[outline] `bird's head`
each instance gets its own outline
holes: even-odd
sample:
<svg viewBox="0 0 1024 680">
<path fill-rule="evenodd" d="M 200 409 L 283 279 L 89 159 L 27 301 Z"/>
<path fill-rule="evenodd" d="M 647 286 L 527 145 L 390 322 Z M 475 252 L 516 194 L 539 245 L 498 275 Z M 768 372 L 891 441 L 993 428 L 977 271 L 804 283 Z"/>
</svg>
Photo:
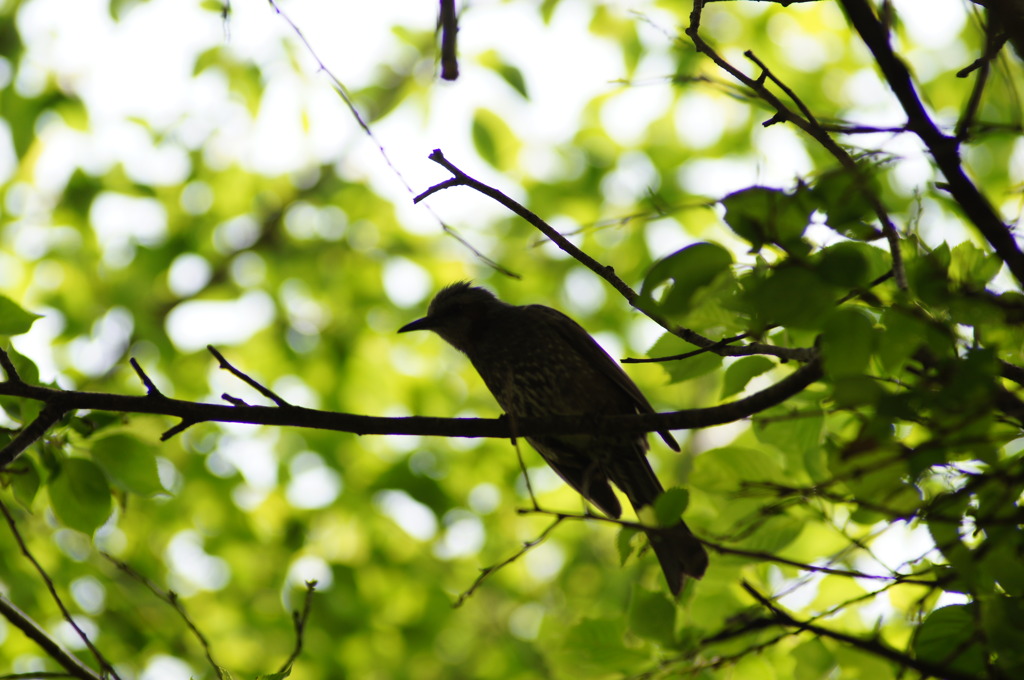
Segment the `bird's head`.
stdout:
<svg viewBox="0 0 1024 680">
<path fill-rule="evenodd" d="M 494 311 L 506 305 L 486 289 L 474 286 L 468 282 L 463 281 L 449 285 L 437 293 L 429 305 L 427 316 L 412 322 L 399 329 L 399 333 L 420 330 L 432 330 L 457 349 L 465 352 L 474 326 L 484 320 Z"/>
</svg>

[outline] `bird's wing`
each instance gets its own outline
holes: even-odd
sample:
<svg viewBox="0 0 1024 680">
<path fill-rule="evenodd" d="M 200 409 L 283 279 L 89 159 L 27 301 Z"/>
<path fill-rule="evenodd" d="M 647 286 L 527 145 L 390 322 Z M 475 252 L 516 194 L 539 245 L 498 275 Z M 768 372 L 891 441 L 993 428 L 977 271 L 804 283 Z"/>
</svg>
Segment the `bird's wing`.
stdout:
<svg viewBox="0 0 1024 680">
<path fill-rule="evenodd" d="M 589 334 L 585 329 L 568 316 L 552 308 L 541 305 L 530 305 L 529 309 L 543 314 L 563 339 L 591 365 L 595 367 L 630 398 L 639 413 L 654 414 L 654 410 L 650 403 L 632 380 L 619 365 Z M 657 432 L 671 449 L 679 451 L 679 445 L 668 430 Z"/>
</svg>

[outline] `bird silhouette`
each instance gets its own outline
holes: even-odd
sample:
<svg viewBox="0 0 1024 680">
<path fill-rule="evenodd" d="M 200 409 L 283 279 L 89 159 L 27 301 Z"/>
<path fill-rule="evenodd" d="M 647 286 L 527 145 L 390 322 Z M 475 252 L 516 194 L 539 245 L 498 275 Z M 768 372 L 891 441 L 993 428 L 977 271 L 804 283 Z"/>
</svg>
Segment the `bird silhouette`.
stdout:
<svg viewBox="0 0 1024 680">
<path fill-rule="evenodd" d="M 566 415 L 604 416 L 655 412 L 652 406 L 625 372 L 579 324 L 557 310 L 541 305 L 513 306 L 502 301 L 485 289 L 460 281 L 439 291 L 429 305 L 427 316 L 401 327 L 398 332 L 432 330 L 455 348 L 465 353 L 503 410 L 512 418 Z M 646 459 L 647 435 L 607 433 L 603 428 L 599 433 L 526 437 L 529 442 L 560 477 L 606 515 L 619 519 L 622 507 L 610 483 L 622 490 L 636 511 L 652 505 L 664 490 Z M 699 579 L 704 574 L 708 561 L 706 550 L 682 520 L 668 527 L 651 527 L 645 530 L 673 594 L 679 595 L 687 575 Z M 679 451 L 677 442 L 667 430 L 658 433 L 670 448 Z"/>
</svg>

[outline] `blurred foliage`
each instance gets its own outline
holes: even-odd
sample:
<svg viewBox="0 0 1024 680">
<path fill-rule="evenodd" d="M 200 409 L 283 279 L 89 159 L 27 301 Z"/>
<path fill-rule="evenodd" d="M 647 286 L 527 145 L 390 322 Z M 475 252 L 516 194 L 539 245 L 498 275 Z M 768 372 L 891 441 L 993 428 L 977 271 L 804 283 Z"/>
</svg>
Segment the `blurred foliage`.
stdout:
<svg viewBox="0 0 1024 680">
<path fill-rule="evenodd" d="M 78 621 L 125 677 L 216 677 L 187 621 L 137 577 L 178 596 L 219 664 L 237 677 L 275 673 L 295 646 L 291 611 L 302 607 L 306 581 L 319 582 L 292 678 L 421 678 L 654 677 L 919 678 L 898 659 L 925 661 L 955 677 L 1020 677 L 1024 672 L 1024 544 L 1021 533 L 1021 385 L 1024 297 L 999 260 L 965 221 L 926 155 L 897 128 L 904 120 L 836 3 L 721 2 L 705 7 L 702 33 L 731 63 L 757 77 L 742 51 L 752 50 L 823 123 L 879 128 L 838 136 L 863 171 L 856 179 L 814 140 L 771 120 L 774 110 L 698 53 L 682 33 L 692 5 L 653 0 L 634 7 L 550 1 L 469 5 L 462 14 L 463 45 L 462 81 L 443 85 L 432 76 L 436 54 L 430 25 L 392 26 L 395 55 L 350 93 L 387 152 L 396 151 L 384 129 L 395 120 L 443 118 L 446 138 L 414 141 L 424 151 L 449 142 L 478 154 L 453 160 L 471 174 L 498 171 L 498 184 L 641 292 L 636 306 L 715 340 L 737 335 L 787 348 L 819 347 L 826 378 L 745 425 L 684 433 L 682 456 L 655 445 L 650 457 L 669 488 L 658 517 L 680 514 L 714 547 L 707 576 L 673 603 L 637 533 L 605 522 L 564 521 L 541 542 L 484 580 L 459 609 L 451 606 L 481 572 L 543 535 L 552 518 L 515 512 L 530 502 L 509 442 L 385 437 L 205 424 L 160 443 L 167 418 L 84 412 L 65 419 L 3 473 L 1 494 L 25 541 Z M 261 398 L 220 372 L 202 346 L 213 342 L 240 368 L 297 404 L 352 413 L 497 416 L 497 408 L 469 365 L 437 339 L 394 336 L 440 285 L 470 276 L 515 303 L 540 302 L 566 310 L 623 356 L 669 356 L 697 349 L 636 314 L 613 290 L 512 216 L 479 205 L 466 188 L 443 191 L 464 238 L 522 279 L 503 277 L 440 229 L 410 223 L 406 194 L 389 194 L 379 151 L 341 105 L 331 110 L 344 139 L 329 155 L 312 148 L 325 80 L 312 81 L 309 54 L 271 9 L 259 6 L 276 28 L 258 37 L 240 4 L 115 0 L 95 19 L 127 30 L 153 6 L 194 13 L 212 39 L 189 42 L 189 109 L 166 115 L 112 112 L 34 24 L 60 14 L 48 0 L 0 1 L 0 164 L 0 334 L 13 336 L 11 358 L 25 382 L 141 395 L 132 356 L 169 397 L 216 402 L 224 390 L 256 404 Z M 935 3 L 945 35 L 902 20 L 899 1 L 886 18 L 938 123 L 954 128 L 978 76 L 955 77 L 985 50 L 985 3 Z M 1022 159 L 1019 58 L 1005 49 L 994 58 L 962 151 L 969 174 L 1009 221 L 1019 220 Z M 572 59 L 560 16 L 585 17 L 581 46 L 609 56 L 577 72 L 607 85 L 579 106 L 577 125 L 562 131 L 529 108 L 549 103 L 536 66 L 471 32 L 474 16 L 517 12 L 550 41 L 519 34 L 541 63 Z M 629 370 L 659 410 L 698 408 L 740 398 L 792 371 L 772 356 L 703 355 Z M 9 530 L 0 527 L 0 591 L 94 667 Z M 267 170 L 240 141 L 275 103 L 281 81 L 293 85 L 306 153 L 292 169 Z M 59 669 L 11 625 L 0 625 L 0 674 Z M 576 513 L 581 502 L 529 451 L 522 452 L 541 506 Z M 893 258 L 864 190 L 876 194 L 899 230 L 907 289 L 892 276 Z M 3 397 L 3 443 L 39 414 L 40 404 Z M 785 626 L 743 584 L 795 618 L 836 634 Z M 496 84 L 481 100 L 451 96 L 483 82 Z M 159 54 L 116 54 L 148 64 Z"/>
</svg>

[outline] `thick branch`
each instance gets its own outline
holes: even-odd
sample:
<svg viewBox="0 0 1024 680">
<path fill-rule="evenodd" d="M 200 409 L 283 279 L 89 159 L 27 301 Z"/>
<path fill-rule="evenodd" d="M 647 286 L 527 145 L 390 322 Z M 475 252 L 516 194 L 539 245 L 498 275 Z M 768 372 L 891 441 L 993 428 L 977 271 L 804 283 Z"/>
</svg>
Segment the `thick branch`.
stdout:
<svg viewBox="0 0 1024 680">
<path fill-rule="evenodd" d="M 458 21 L 455 6 L 455 0 L 440 0 L 439 24 L 441 32 L 441 79 L 452 81 L 457 80 L 459 73 L 456 44 L 457 44 Z"/>
<path fill-rule="evenodd" d="M 948 190 L 966 215 L 982 234 L 1005 263 L 1018 281 L 1024 284 L 1024 256 L 1012 234 L 988 200 L 964 173 L 959 153 L 957 139 L 943 134 L 929 116 L 918 95 L 908 68 L 892 49 L 888 31 L 866 0 L 840 0 L 850 21 L 873 55 L 890 87 L 896 96 L 908 117 L 908 128 L 923 141 L 948 183 Z"/>
<path fill-rule="evenodd" d="M 714 426 L 742 419 L 783 402 L 821 377 L 820 363 L 814 360 L 774 385 L 741 400 L 719 406 L 657 414 L 600 417 L 584 416 L 516 419 L 514 434 L 507 419 L 449 418 L 422 417 L 388 418 L 324 411 L 299 407 L 238 406 L 186 401 L 164 397 L 122 395 L 106 393 L 67 391 L 22 383 L 0 382 L 0 395 L 18 397 L 45 402 L 48 408 L 62 413 L 82 409 L 101 411 L 163 415 L 182 419 L 185 423 L 226 422 L 299 427 L 348 432 L 361 435 L 384 434 L 502 438 L 591 432 L 648 432 L 666 429 L 687 429 Z"/>
</svg>

